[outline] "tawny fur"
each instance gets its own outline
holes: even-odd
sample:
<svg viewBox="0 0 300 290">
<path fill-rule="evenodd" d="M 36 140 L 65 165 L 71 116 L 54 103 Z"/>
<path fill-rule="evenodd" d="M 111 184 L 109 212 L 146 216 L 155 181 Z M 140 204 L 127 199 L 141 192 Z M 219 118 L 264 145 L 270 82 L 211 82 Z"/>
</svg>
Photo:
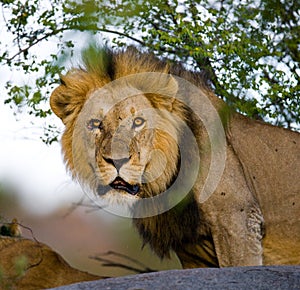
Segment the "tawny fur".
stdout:
<svg viewBox="0 0 300 290">
<path fill-rule="evenodd" d="M 118 52 L 100 53 L 98 58 L 87 60 L 85 68 L 73 69 L 62 78 L 62 83 L 53 93 L 50 100 L 52 109 L 57 116 L 61 118 L 66 128 L 62 138 L 62 145 L 66 164 L 74 176 L 79 175 L 90 184 L 96 181 L 92 171 L 86 159 L 86 148 L 76 138 L 77 153 L 72 148 L 74 126 L 85 103 L 95 91 L 112 81 L 123 77 L 144 72 L 158 72 L 178 76 L 187 80 L 198 87 L 202 94 L 206 95 L 218 111 L 223 122 L 227 140 L 227 156 L 224 173 L 213 195 L 203 203 L 198 202 L 199 189 L 203 182 L 201 178 L 207 174 L 210 162 L 207 135 L 200 120 L 193 114 L 192 109 L 177 101 L 168 102 L 158 94 L 149 94 L 145 96 L 153 108 L 163 108 L 173 114 L 176 118 L 165 116 L 166 122 L 175 128 L 177 117 L 188 124 L 197 140 L 201 157 L 201 175 L 193 188 L 183 201 L 166 213 L 147 218 L 135 219 L 134 222 L 145 244 L 149 243 L 153 250 L 162 258 L 167 257 L 171 251 L 175 251 L 184 267 L 213 267 L 273 264 L 300 264 L 300 138 L 298 133 L 275 127 L 249 119 L 229 110 L 225 104 L 213 94 L 200 74 L 187 71 L 180 65 L 174 65 L 148 54 L 139 53 L 136 49 L 131 48 Z M 165 136 L 156 132 L 152 136 L 161 150 L 169 157 L 165 175 L 158 182 L 150 183 L 143 189 L 145 195 L 157 195 L 169 185 L 171 180 L 176 178 L 179 155 L 173 143 Z M 187 93 L 186 99 L 197 104 L 197 96 L 192 96 Z M 118 119 L 121 111 L 115 110 L 109 118 Z M 106 140 L 96 143 L 101 153 L 101 142 L 110 141 L 107 133 Z M 178 141 L 183 139 L 182 132 L 176 131 Z M 166 85 L 166 90 L 172 91 L 174 86 L 170 83 Z M 102 158 L 96 162 L 100 167 L 105 163 Z M 149 80 L 148 86 L 155 88 L 156 83 Z M 192 151 L 190 158 L 194 158 Z M 75 169 L 74 158 L 77 164 Z"/>
</svg>

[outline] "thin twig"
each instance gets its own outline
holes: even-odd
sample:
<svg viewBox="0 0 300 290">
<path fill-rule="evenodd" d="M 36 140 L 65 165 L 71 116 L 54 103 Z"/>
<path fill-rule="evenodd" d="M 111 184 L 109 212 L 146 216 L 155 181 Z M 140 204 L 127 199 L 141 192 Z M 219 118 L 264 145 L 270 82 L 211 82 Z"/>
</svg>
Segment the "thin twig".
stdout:
<svg viewBox="0 0 300 290">
<path fill-rule="evenodd" d="M 65 218 L 75 211 L 77 207 L 82 205 L 83 203 L 83 199 L 84 201 L 85 196 L 82 196 L 78 202 L 72 203 L 72 204 L 65 214 L 64 213 L 63 218 Z"/>
<path fill-rule="evenodd" d="M 55 31 L 49 32 L 51 33 L 46 33 L 43 37 L 39 38 L 38 38 L 26 47 L 22 49 L 23 48 L 19 47 L 19 51 L 11 57 L 10 58 L 6 58 L 4 59 L 8 62 L 10 62 L 15 58 L 21 54 L 26 52 L 31 48 L 40 42 L 44 40 L 49 37 L 55 36 L 57 34 L 66 30 L 68 30 L 68 28 L 62 28 Z"/>
<path fill-rule="evenodd" d="M 82 196 L 78 202 L 73 202 L 71 206 L 63 216 L 63 218 L 65 218 L 70 215 L 73 211 L 75 211 L 77 207 L 82 206 L 88 208 L 90 209 L 85 212 L 88 213 L 101 209 L 105 208 L 104 207 L 103 205 L 101 208 L 101 206 L 94 204 L 84 204 L 83 202 L 85 198 L 85 196 Z"/>
<path fill-rule="evenodd" d="M 122 258 L 126 261 L 126 260 L 132 262 L 137 265 L 141 267 L 141 268 L 133 266 L 131 266 L 121 262 L 116 262 L 110 259 L 105 258 L 98 256 L 100 255 L 95 256 L 91 256 L 90 258 L 94 260 L 102 262 L 102 266 L 111 267 L 117 267 L 132 271 L 141 274 L 143 273 L 156 272 L 157 270 L 152 269 L 146 266 L 142 263 L 126 255 L 122 254 L 112 251 L 108 251 L 107 253 L 101 254 L 103 256 L 109 255 L 113 255 Z"/>
<path fill-rule="evenodd" d="M 124 254 L 119 253 L 114 251 L 109 251 L 100 255 L 104 256 L 111 255 L 112 255 L 123 258 L 124 259 L 128 260 L 150 271 L 156 271 L 152 269 L 146 266 L 146 265 L 139 261 Z"/>
</svg>

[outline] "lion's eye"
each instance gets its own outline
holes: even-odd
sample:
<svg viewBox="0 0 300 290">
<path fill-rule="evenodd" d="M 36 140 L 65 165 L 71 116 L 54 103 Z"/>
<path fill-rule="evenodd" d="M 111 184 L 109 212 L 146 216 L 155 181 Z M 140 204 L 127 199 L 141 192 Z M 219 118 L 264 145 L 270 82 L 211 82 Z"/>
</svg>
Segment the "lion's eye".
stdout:
<svg viewBox="0 0 300 290">
<path fill-rule="evenodd" d="M 145 122 L 146 121 L 142 118 L 140 117 L 138 117 L 134 119 L 133 124 L 133 128 L 137 128 L 142 126 Z"/>
<path fill-rule="evenodd" d="M 88 121 L 87 126 L 88 130 L 101 129 L 102 129 L 102 122 L 98 119 L 90 119 L 92 120 Z"/>
</svg>

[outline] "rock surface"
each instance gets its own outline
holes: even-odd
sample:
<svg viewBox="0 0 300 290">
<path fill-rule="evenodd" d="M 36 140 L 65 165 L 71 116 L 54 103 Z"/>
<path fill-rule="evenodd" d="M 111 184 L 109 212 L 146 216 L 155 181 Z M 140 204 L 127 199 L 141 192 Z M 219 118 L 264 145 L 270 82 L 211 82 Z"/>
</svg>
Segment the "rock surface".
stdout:
<svg viewBox="0 0 300 290">
<path fill-rule="evenodd" d="M 99 280 L 101 277 L 95 276 L 78 270 L 71 267 L 61 256 L 46 245 L 37 241 L 20 238 L 6 237 L 0 236 L 0 289 L 53 289 L 66 290 L 111 289 L 115 290 L 122 289 L 134 290 L 143 289 L 147 290 L 158 289 L 182 289 L 186 290 L 193 289 L 253 289 L 257 290 L 262 289 L 300 289 L 300 266 L 245 267 L 228 268 L 216 269 L 217 268 L 205 269 L 175 270 L 165 271 L 121 277 Z"/>
<path fill-rule="evenodd" d="M 270 267 L 243 267 L 214 269 L 216 268 L 208 269 L 172 270 L 153 273 L 136 275 L 86 282 L 55 288 L 61 290 L 70 290 L 111 289 L 116 290 L 120 289 L 137 290 L 143 289 L 147 290 L 158 289 L 173 289 L 171 290 L 182 289 L 186 290 L 193 289 L 231 289 L 275 289 L 285 289 L 289 290 L 294 289 L 300 289 L 300 266 L 272 266 Z"/>
</svg>

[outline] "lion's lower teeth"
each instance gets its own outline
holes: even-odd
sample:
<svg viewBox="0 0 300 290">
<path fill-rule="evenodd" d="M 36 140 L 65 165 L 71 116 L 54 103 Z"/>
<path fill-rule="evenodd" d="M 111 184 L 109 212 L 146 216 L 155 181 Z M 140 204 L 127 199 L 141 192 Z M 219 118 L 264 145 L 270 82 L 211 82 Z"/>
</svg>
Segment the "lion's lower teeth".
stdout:
<svg viewBox="0 0 300 290">
<path fill-rule="evenodd" d="M 134 195 L 138 193 L 139 189 L 139 185 L 131 185 L 122 180 L 118 179 L 111 183 L 111 187 L 115 189 L 123 190 L 130 194 Z"/>
</svg>

